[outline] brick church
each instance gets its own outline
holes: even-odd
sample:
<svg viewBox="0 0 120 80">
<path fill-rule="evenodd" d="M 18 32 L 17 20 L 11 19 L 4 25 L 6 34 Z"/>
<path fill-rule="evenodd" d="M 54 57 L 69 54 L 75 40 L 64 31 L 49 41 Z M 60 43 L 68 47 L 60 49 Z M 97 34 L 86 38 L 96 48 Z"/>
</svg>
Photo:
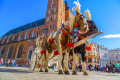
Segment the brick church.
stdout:
<svg viewBox="0 0 120 80">
<path fill-rule="evenodd" d="M 67 1 L 63 2 L 63 0 L 48 0 L 47 8 L 46 13 L 46 17 L 37 21 L 32 22 L 19 27 L 9 31 L 4 35 L 0 38 L 0 58 L 4 58 L 4 60 L 13 59 L 15 59 L 17 64 L 20 65 L 26 65 L 27 61 L 29 61 L 31 59 L 31 55 L 35 48 L 36 47 L 35 42 L 35 40 L 38 36 L 41 40 L 42 39 L 44 35 L 49 35 L 51 33 L 56 31 L 61 24 L 70 19 L 71 16 L 73 16 L 71 12 L 69 6 L 68 8 L 68 3 Z"/>
</svg>

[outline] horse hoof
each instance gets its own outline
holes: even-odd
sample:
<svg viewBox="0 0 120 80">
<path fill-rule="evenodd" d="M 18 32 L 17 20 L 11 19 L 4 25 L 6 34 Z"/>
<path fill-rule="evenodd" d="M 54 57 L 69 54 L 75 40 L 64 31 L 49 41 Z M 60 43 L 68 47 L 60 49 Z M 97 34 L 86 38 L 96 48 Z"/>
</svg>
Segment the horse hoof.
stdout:
<svg viewBox="0 0 120 80">
<path fill-rule="evenodd" d="M 76 71 L 72 71 L 72 75 L 76 75 L 78 73 Z"/>
<path fill-rule="evenodd" d="M 69 71 L 64 71 L 65 74 L 70 74 Z"/>
<path fill-rule="evenodd" d="M 63 74 L 62 70 L 61 70 L 57 73 L 59 74 Z"/>
<path fill-rule="evenodd" d="M 88 75 L 88 73 L 86 72 L 84 72 L 84 75 Z"/>
<path fill-rule="evenodd" d="M 48 72 L 48 68 L 47 70 L 44 71 L 47 72 Z"/>
<path fill-rule="evenodd" d="M 41 69 L 39 72 L 43 72 Z"/>
</svg>

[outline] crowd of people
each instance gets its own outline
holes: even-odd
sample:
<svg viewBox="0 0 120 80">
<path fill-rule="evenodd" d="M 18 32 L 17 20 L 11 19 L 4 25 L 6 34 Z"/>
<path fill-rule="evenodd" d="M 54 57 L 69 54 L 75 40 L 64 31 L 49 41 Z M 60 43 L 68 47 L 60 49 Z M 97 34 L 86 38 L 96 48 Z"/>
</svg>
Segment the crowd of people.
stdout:
<svg viewBox="0 0 120 80">
<path fill-rule="evenodd" d="M 118 63 L 111 63 L 111 61 L 108 65 L 107 63 L 106 66 L 95 65 L 94 67 L 91 65 L 87 66 L 86 64 L 86 69 L 90 71 L 96 71 L 107 72 L 111 73 L 109 72 L 116 73 L 120 73 L 120 64 Z M 74 65 L 76 66 L 76 70 L 81 72 L 82 70 L 82 64 L 80 62 L 79 66 Z M 70 60 L 69 65 L 68 65 L 70 70 L 72 70 L 72 60 Z"/>
<path fill-rule="evenodd" d="M 7 66 L 15 67 L 16 66 L 16 62 L 13 58 L 13 60 L 10 60 L 10 59 L 6 61 L 2 58 L 0 60 L 0 66 L 4 66 L 9 67 Z"/>
<path fill-rule="evenodd" d="M 120 64 L 116 63 L 115 64 L 113 63 L 109 63 L 111 64 L 107 64 L 106 66 L 95 65 L 94 67 L 91 65 L 87 66 L 86 69 L 90 71 L 96 71 L 107 72 L 111 73 L 109 72 L 116 73 L 120 73 Z M 82 71 L 82 65 L 80 63 L 80 65 L 76 67 L 78 71 Z"/>
</svg>

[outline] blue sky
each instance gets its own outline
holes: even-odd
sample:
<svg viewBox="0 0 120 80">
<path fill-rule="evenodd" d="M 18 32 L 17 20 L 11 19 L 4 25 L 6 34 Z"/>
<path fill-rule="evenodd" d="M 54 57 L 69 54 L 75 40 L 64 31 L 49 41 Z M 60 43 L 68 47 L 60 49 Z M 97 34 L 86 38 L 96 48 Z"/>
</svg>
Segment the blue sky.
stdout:
<svg viewBox="0 0 120 80">
<path fill-rule="evenodd" d="M 103 34 L 100 35 L 95 38 L 93 38 L 89 41 L 91 42 L 93 41 L 100 45 L 103 45 L 109 49 L 120 48 L 120 0 L 79 0 L 79 1 L 81 5 L 81 13 L 88 9 L 87 8 L 89 9 L 91 14 L 91 18 L 96 24 L 98 28 L 98 29 L 103 31 Z M 45 18 L 46 14 L 47 4 L 48 0 L 0 0 L 0 36 L 2 36 L 7 32 L 10 30 L 20 26 L 24 25 L 33 21 L 40 20 L 38 19 Z M 74 6 L 73 1 L 75 0 L 67 0 L 69 4 L 70 10 Z M 75 15 L 75 12 L 73 12 L 73 15 Z M 103 38 L 100 38 L 101 37 Z"/>
</svg>

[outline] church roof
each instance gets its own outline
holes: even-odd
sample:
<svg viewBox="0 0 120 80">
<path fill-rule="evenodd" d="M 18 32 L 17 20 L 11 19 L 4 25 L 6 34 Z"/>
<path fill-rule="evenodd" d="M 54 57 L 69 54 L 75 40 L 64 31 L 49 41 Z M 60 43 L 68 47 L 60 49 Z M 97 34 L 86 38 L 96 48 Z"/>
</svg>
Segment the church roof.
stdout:
<svg viewBox="0 0 120 80">
<path fill-rule="evenodd" d="M 45 23 L 45 18 L 38 20 L 27 24 L 19 27 L 11 30 L 7 32 L 4 36 L 11 35 L 9 34 L 14 34 L 25 30 L 39 26 L 46 24 Z"/>
</svg>

